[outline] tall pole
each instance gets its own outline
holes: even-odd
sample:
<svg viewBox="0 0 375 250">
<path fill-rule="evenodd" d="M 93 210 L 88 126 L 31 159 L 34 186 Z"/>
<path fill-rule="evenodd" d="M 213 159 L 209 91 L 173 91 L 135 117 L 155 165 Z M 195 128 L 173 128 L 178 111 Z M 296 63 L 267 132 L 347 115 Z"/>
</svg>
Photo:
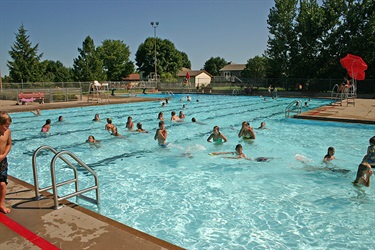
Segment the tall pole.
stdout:
<svg viewBox="0 0 375 250">
<path fill-rule="evenodd" d="M 158 89 L 157 74 L 157 65 L 156 48 L 156 28 L 158 27 L 159 23 L 160 22 L 151 22 L 151 25 L 154 29 L 154 75 L 156 84 L 156 88 Z"/>
</svg>

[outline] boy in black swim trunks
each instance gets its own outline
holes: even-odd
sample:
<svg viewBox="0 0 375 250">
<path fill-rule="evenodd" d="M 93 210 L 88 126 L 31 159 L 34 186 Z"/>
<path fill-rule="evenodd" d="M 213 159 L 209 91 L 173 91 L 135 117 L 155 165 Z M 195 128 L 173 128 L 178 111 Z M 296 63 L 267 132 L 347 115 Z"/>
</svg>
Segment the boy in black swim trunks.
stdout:
<svg viewBox="0 0 375 250">
<path fill-rule="evenodd" d="M 11 131 L 9 128 L 11 124 L 12 120 L 10 116 L 4 111 L 0 111 L 0 211 L 6 214 L 10 212 L 10 209 L 5 206 L 5 202 L 7 179 L 7 173 L 8 167 L 7 156 L 10 151 L 12 143 L 11 136 Z"/>
</svg>

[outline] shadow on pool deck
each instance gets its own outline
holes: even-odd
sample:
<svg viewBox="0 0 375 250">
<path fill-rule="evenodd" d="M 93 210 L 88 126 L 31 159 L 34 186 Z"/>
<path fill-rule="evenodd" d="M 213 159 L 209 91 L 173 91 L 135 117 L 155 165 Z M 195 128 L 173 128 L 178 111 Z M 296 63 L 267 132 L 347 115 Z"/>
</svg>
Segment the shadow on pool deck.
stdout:
<svg viewBox="0 0 375 250">
<path fill-rule="evenodd" d="M 183 249 L 179 247 L 134 229 L 88 210 L 66 200 L 62 209 L 56 210 L 52 208 L 54 203 L 49 193 L 43 193 L 46 199 L 36 201 L 32 198 L 35 196 L 33 186 L 17 179 L 13 177 L 9 177 L 9 183 L 7 188 L 6 205 L 13 209 L 8 215 L 0 214 L 0 249 L 4 250 L 11 249 L 51 249 L 45 246 L 38 245 L 38 240 L 43 239 L 61 249 Z M 299 114 L 295 118 L 345 122 L 351 122 L 369 124 L 375 124 L 375 99 L 356 99 L 355 106 L 346 106 L 346 102 L 341 106 L 335 105 L 322 107 Z M 33 105 L 35 109 L 39 105 Z"/>
</svg>

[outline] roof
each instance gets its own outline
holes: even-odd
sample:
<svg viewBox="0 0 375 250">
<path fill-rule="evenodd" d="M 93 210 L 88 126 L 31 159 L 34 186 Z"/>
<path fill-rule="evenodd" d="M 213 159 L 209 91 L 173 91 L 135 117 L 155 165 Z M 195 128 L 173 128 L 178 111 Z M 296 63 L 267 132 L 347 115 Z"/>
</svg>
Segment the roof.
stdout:
<svg viewBox="0 0 375 250">
<path fill-rule="evenodd" d="M 195 77 L 202 73 L 204 73 L 211 77 L 213 76 L 206 71 L 204 70 L 192 70 L 185 68 L 184 68 L 176 74 L 178 75 L 176 76 L 181 77 L 185 77 L 187 72 L 189 72 L 190 76 L 191 77 Z"/>
<path fill-rule="evenodd" d="M 123 78 L 124 81 L 139 81 L 140 79 L 140 74 L 134 73 L 133 74 L 129 74 L 128 76 Z"/>
<path fill-rule="evenodd" d="M 227 64 L 227 65 L 220 69 L 219 71 L 242 71 L 246 68 L 246 64 Z"/>
</svg>

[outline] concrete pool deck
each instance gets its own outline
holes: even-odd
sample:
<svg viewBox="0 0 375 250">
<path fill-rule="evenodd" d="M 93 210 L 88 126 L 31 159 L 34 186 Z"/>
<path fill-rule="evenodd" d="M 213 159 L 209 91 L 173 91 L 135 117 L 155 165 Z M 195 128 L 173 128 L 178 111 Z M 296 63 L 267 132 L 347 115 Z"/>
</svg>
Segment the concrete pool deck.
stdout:
<svg viewBox="0 0 375 250">
<path fill-rule="evenodd" d="M 34 200 L 35 195 L 33 186 L 9 175 L 9 183 L 7 187 L 6 205 L 13 210 L 8 214 L 0 214 L 0 249 L 4 250 L 11 249 L 124 249 L 183 249 L 177 246 L 144 233 L 67 201 L 62 202 L 63 207 L 57 210 L 53 209 L 53 201 L 50 193 L 44 192 L 44 200 Z M 375 124 L 375 99 L 356 99 L 355 106 L 337 105 L 328 105 L 299 114 L 296 118 L 309 119 L 315 119 L 327 121 L 354 122 L 368 124 Z M 79 101 L 66 103 L 48 104 L 15 105 L 14 101 L 5 101 L 1 100 L 0 109 L 10 113 L 40 109 L 50 109 L 87 106 L 87 101 Z M 115 98 L 103 104 L 123 103 L 132 102 L 133 97 L 127 98 Z M 133 101 L 150 101 L 150 99 L 142 98 L 137 98 Z M 90 105 L 98 105 L 102 104 L 91 103 Z"/>
</svg>

